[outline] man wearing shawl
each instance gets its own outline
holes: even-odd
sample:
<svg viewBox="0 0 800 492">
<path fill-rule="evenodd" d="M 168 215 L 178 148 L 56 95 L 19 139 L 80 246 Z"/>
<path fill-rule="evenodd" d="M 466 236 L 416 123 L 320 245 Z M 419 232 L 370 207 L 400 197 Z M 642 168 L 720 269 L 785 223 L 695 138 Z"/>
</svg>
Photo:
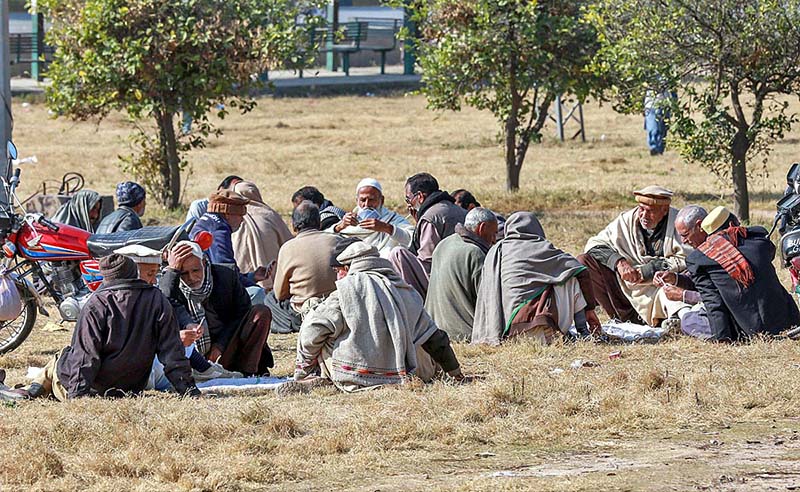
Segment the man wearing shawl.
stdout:
<svg viewBox="0 0 800 492">
<path fill-rule="evenodd" d="M 776 334 L 800 323 L 800 313 L 793 299 L 780 283 L 773 265 L 775 247 L 763 227 L 741 227 L 736 217 L 725 208 L 717 207 L 702 221 L 702 228 L 708 236 L 687 258 L 687 266 L 696 287 L 701 294 L 711 327 L 712 339 L 722 341 L 745 340 L 759 333 Z"/>
<path fill-rule="evenodd" d="M 357 206 L 352 212 L 348 212 L 338 223 L 328 229 L 328 231 L 338 233 L 345 237 L 351 237 L 359 239 L 375 247 L 382 257 L 386 258 L 394 247 L 407 248 L 410 244 L 414 228 L 403 216 L 386 208 L 381 184 L 376 179 L 366 178 L 359 182 L 356 188 L 356 196 Z"/>
<path fill-rule="evenodd" d="M 486 254 L 495 242 L 498 223 L 495 215 L 489 209 L 477 207 L 470 210 L 467 214 L 464 225 L 458 224 L 454 234 L 443 240 L 435 250 L 432 258 L 431 277 L 425 304 L 426 309 L 438 326 L 447 333 L 453 341 L 471 341 L 478 290 L 481 280 Z"/>
<path fill-rule="evenodd" d="M 444 239 L 454 233 L 457 224 L 463 224 L 467 211 L 456 205 L 453 198 L 446 192 L 439 189 L 439 184 L 435 177 L 427 173 L 419 173 L 408 178 L 405 187 L 405 198 L 408 209 L 417 222 L 414 230 L 409 248 L 395 248 L 390 252 L 389 259 L 401 278 L 417 290 L 424 299 L 427 294 L 432 257 L 437 245 Z"/>
<path fill-rule="evenodd" d="M 585 253 L 577 258 L 589 269 L 597 301 L 612 318 L 655 326 L 687 306 L 682 302 L 668 299 L 662 288 L 652 282 L 658 271 L 680 272 L 685 270 L 687 250 L 675 228 L 675 219 L 678 211 L 670 206 L 673 192 L 657 185 L 633 192 L 639 206 L 620 215 L 596 236 L 591 238 L 586 245 Z"/>
<path fill-rule="evenodd" d="M 250 375 L 267 374 L 273 365 L 272 353 L 267 343 L 271 318 L 270 309 L 260 305 L 251 305 L 250 299 L 235 270 L 227 266 L 212 264 L 197 244 L 190 241 L 181 241 L 169 252 L 168 265 L 159 282 L 160 289 L 169 299 L 175 309 L 180 330 L 195 329 L 198 325 L 204 327 L 195 342 L 197 351 L 209 361 L 218 363 L 227 369 Z"/>
<path fill-rule="evenodd" d="M 386 259 L 381 258 L 374 247 L 353 239 L 347 239 L 338 244 L 330 264 L 337 270 L 337 290 L 305 318 L 298 338 L 295 381 L 303 381 L 318 370 L 324 378 L 329 379 L 340 389 L 348 392 L 381 385 L 403 383 L 413 373 L 424 381 L 429 381 L 437 371 L 437 364 L 449 375 L 457 379 L 463 378 L 458 361 L 451 347 L 447 334 L 438 328 L 424 309 L 420 295 L 400 278 Z"/>
<path fill-rule="evenodd" d="M 100 196 L 97 192 L 89 190 L 81 190 L 71 197 L 69 201 L 64 204 L 60 207 L 52 218 L 53 221 L 82 229 L 93 233 L 101 217 L 101 209 L 102 205 Z"/>
<path fill-rule="evenodd" d="M 240 269 L 245 272 L 256 271 L 259 267 L 268 266 L 277 261 L 279 250 L 283 244 L 294 237 L 278 213 L 264 202 L 259 190 L 254 183 L 247 181 L 242 181 L 233 186 L 233 191 L 249 200 L 240 228 L 232 233 L 232 239 L 235 260 Z M 264 279 L 257 283 L 267 291 L 272 290 L 274 279 L 273 275 L 269 275 Z"/>
<path fill-rule="evenodd" d="M 599 322 L 594 312 L 595 305 L 591 284 L 583 266 L 572 256 L 555 247 L 545 239 L 544 232 L 538 220 L 531 212 L 516 212 L 507 219 L 505 237 L 490 249 L 487 255 L 478 294 L 472 338 L 472 342 L 496 345 L 506 338 L 521 336 L 533 338 L 547 345 L 561 335 L 567 335 L 573 325 L 581 336 L 588 335 L 588 330 L 599 330 Z"/>
</svg>

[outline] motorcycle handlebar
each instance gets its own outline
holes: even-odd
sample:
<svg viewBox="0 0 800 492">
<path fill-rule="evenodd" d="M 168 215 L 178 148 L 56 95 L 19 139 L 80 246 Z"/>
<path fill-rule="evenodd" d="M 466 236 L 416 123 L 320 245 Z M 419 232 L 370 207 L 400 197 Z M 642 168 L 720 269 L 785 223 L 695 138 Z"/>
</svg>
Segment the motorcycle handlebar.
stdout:
<svg viewBox="0 0 800 492">
<path fill-rule="evenodd" d="M 48 219 L 43 216 L 39 216 L 38 222 L 54 232 L 58 232 L 60 228 L 59 227 L 59 226 L 52 222 Z"/>
</svg>

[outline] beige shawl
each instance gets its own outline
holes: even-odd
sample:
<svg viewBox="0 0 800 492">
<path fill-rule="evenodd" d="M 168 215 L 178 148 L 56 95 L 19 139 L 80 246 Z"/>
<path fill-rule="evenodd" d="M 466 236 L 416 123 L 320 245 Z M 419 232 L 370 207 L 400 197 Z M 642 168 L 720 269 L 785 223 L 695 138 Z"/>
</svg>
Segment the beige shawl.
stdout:
<svg viewBox="0 0 800 492">
<path fill-rule="evenodd" d="M 637 207 L 621 214 L 597 235 L 589 239 L 585 249 L 585 253 L 597 246 L 607 246 L 612 248 L 635 267 L 641 266 L 655 258 L 646 254 L 644 239 L 637 226 L 638 222 Z M 669 310 L 664 304 L 664 296 L 659 295 L 660 288 L 653 285 L 652 281 L 648 281 L 638 284 L 630 283 L 618 277 L 619 284 L 623 292 L 645 322 L 652 326 L 657 319 L 663 319 Z M 680 272 L 686 269 L 686 257 L 688 252 L 675 228 L 675 220 L 678 210 L 670 207 L 663 249 L 663 256 L 671 272 Z"/>
<path fill-rule="evenodd" d="M 258 188 L 251 182 L 244 181 L 236 184 L 233 190 L 251 201 L 247 206 L 247 213 L 239 230 L 232 234 L 232 241 L 234 249 L 234 256 L 241 271 L 250 272 L 261 266 L 268 266 L 272 261 L 276 261 L 280 247 L 287 241 L 293 237 L 287 226 L 276 211 L 264 203 Z M 265 289 L 270 291 L 273 287 L 274 275 L 259 283 Z"/>
</svg>

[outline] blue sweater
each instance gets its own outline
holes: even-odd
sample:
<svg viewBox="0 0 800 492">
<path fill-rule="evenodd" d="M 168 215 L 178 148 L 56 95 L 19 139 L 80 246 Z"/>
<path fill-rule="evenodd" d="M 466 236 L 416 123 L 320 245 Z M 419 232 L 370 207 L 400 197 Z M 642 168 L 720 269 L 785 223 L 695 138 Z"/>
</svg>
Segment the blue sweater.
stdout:
<svg viewBox="0 0 800 492">
<path fill-rule="evenodd" d="M 227 222 L 220 214 L 207 212 L 196 222 L 190 234 L 190 238 L 194 239 L 199 232 L 206 231 L 212 235 L 213 239 L 212 246 L 206 251 L 211 262 L 215 264 L 232 265 L 239 271 L 236 263 L 232 241 L 232 230 L 230 226 Z M 245 275 L 239 272 L 242 284 L 246 287 L 254 286 L 256 285 L 250 275 Z"/>
</svg>

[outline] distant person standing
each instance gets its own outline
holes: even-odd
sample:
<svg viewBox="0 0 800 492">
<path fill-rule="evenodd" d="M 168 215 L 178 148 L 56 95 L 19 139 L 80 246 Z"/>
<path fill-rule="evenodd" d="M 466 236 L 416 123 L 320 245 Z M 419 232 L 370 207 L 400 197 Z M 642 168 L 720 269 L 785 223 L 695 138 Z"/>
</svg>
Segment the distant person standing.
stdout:
<svg viewBox="0 0 800 492">
<path fill-rule="evenodd" d="M 644 128 L 647 132 L 648 136 L 648 144 L 651 156 L 662 155 L 665 149 L 665 141 L 668 129 L 666 121 L 670 116 L 670 112 L 669 107 L 670 101 L 676 99 L 676 93 L 667 90 L 657 93 L 652 90 L 648 90 L 645 97 L 644 106 Z"/>
</svg>

